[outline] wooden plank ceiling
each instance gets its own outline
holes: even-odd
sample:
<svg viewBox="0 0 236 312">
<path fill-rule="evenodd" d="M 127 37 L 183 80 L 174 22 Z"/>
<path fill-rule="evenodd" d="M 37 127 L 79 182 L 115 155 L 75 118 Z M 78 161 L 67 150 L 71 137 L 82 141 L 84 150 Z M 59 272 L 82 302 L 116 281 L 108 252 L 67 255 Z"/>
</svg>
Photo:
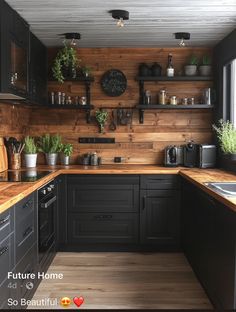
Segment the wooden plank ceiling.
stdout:
<svg viewBox="0 0 236 312">
<path fill-rule="evenodd" d="M 66 32 L 80 32 L 82 36 L 80 43 L 81 47 L 160 47 L 176 46 L 177 42 L 174 38 L 173 33 L 179 31 L 186 31 L 191 33 L 191 41 L 187 44 L 190 46 L 213 46 L 234 29 L 236 24 L 236 0 L 120 0 L 39 0 L 35 1 L 29 0 L 6 0 L 10 5 L 20 13 L 31 26 L 32 32 L 36 34 L 47 46 L 58 46 L 62 44 L 59 34 Z M 130 11 L 130 19 L 122 29 L 117 28 L 114 21 L 108 11 L 112 9 L 122 9 Z"/>
</svg>

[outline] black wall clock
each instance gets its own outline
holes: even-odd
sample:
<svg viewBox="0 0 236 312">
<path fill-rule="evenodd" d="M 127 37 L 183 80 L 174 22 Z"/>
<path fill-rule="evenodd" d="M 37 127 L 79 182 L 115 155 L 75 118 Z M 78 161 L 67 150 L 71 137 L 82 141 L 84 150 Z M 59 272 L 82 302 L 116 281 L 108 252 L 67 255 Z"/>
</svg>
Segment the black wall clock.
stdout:
<svg viewBox="0 0 236 312">
<path fill-rule="evenodd" d="M 122 71 L 114 69 L 113 69 L 106 72 L 105 73 L 102 78 L 101 83 L 102 88 L 105 93 L 109 96 L 110 96 L 114 97 L 119 96 L 124 93 L 127 87 L 127 81 L 126 77 Z"/>
</svg>

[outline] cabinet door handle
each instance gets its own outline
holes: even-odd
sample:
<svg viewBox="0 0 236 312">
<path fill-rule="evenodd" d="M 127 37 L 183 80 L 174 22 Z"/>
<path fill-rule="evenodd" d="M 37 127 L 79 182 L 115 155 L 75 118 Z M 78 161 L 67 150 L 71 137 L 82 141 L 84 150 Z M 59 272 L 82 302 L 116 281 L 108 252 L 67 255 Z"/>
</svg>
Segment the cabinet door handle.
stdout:
<svg viewBox="0 0 236 312">
<path fill-rule="evenodd" d="M 9 216 L 5 217 L 7 218 L 1 219 L 0 220 L 0 226 L 4 225 L 9 219 Z"/>
<path fill-rule="evenodd" d="M 94 217 L 95 219 L 100 220 L 108 219 L 112 219 L 112 215 L 98 215 Z"/>
<path fill-rule="evenodd" d="M 7 252 L 9 248 L 10 247 L 6 246 L 0 249 L 0 256 L 1 256 Z"/>
<path fill-rule="evenodd" d="M 22 209 L 29 208 L 33 203 L 33 201 L 31 200 L 27 202 L 22 206 Z"/>
<path fill-rule="evenodd" d="M 143 196 L 143 201 L 142 210 L 145 210 L 146 206 L 146 196 Z"/>
<path fill-rule="evenodd" d="M 23 234 L 23 238 L 24 238 L 30 234 L 33 230 L 32 227 L 28 227 Z"/>
</svg>

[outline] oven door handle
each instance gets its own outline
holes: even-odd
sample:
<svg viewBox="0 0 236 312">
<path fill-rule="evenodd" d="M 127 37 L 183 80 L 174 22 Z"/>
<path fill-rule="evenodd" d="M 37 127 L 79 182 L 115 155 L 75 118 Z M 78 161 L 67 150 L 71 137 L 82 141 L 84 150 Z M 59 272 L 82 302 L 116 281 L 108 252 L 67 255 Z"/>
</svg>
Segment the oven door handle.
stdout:
<svg viewBox="0 0 236 312">
<path fill-rule="evenodd" d="M 55 195 L 54 197 L 47 201 L 48 202 L 42 203 L 41 202 L 40 208 L 45 209 L 46 209 L 53 203 L 57 200 L 57 198 Z"/>
</svg>

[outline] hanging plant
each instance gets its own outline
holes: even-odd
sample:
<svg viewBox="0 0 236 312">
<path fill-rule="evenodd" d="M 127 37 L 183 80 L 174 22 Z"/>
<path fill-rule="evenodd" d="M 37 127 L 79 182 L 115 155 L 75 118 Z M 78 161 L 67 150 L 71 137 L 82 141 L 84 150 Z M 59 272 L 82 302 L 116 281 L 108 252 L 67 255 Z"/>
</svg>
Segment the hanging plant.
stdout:
<svg viewBox="0 0 236 312">
<path fill-rule="evenodd" d="M 76 78 L 76 72 L 80 61 L 77 56 L 76 49 L 65 43 L 64 42 L 64 47 L 60 50 L 58 52 L 53 64 L 52 69 L 53 76 L 58 82 L 63 83 L 68 76 L 71 78 Z"/>
<path fill-rule="evenodd" d="M 96 110 L 95 117 L 98 123 L 100 132 L 101 134 L 104 130 L 104 128 L 108 118 L 108 112 L 105 110 L 101 109 L 97 111 Z"/>
</svg>

